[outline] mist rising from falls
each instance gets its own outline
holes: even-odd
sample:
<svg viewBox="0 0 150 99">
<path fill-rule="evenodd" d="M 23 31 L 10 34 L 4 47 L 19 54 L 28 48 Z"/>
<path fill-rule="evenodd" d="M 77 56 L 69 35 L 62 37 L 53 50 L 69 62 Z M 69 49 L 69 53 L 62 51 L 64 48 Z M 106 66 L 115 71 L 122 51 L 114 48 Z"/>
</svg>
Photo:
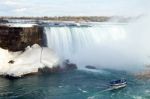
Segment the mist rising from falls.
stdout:
<svg viewBox="0 0 150 99">
<path fill-rule="evenodd" d="M 64 27 L 45 27 L 45 31 L 47 36 L 47 40 L 48 46 L 49 47 L 56 51 L 58 55 L 62 57 L 64 59 L 69 59 L 73 62 L 81 66 L 89 65 L 93 65 L 108 68 L 106 67 L 112 68 L 123 69 L 136 68 L 133 66 L 137 66 L 142 65 L 146 63 L 148 59 L 147 60 L 148 53 L 145 53 L 145 49 L 142 49 L 140 45 L 143 45 L 140 43 L 145 43 L 140 39 L 141 35 L 137 33 L 131 33 L 134 32 L 129 29 L 129 24 L 109 23 L 102 23 L 104 24 L 94 25 L 91 27 L 68 27 L 70 26 Z M 145 37 L 144 35 L 143 38 Z"/>
</svg>

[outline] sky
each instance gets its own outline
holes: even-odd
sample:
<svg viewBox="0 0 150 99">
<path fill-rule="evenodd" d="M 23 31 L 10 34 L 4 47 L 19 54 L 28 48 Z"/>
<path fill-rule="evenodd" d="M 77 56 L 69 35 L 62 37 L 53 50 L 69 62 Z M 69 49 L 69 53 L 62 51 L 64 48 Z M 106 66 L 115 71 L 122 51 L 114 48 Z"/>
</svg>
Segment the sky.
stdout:
<svg viewBox="0 0 150 99">
<path fill-rule="evenodd" d="M 135 16 L 144 15 L 148 13 L 148 11 L 150 4 L 150 0 L 0 0 L 0 16 Z"/>
</svg>

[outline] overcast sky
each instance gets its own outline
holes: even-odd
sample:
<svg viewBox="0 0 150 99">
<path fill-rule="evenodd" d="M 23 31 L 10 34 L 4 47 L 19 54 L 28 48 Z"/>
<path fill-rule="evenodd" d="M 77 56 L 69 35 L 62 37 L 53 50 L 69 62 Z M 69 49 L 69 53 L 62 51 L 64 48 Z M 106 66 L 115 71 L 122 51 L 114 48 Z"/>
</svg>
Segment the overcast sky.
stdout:
<svg viewBox="0 0 150 99">
<path fill-rule="evenodd" d="M 150 0 L 0 0 L 0 16 L 136 16 L 140 15 L 147 14 L 149 9 L 150 4 Z"/>
</svg>

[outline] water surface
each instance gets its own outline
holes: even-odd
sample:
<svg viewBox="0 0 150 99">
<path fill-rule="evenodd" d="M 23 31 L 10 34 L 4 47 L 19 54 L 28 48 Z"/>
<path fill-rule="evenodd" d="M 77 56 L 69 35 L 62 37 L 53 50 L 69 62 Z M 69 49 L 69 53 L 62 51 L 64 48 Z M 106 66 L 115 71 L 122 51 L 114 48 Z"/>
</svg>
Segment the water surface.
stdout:
<svg viewBox="0 0 150 99">
<path fill-rule="evenodd" d="M 75 71 L 70 71 L 62 73 L 50 74 L 44 74 L 28 76 L 23 78 L 14 80 L 10 80 L 5 78 L 0 78 L 0 99 L 150 99 L 150 80 L 140 79 L 138 79 L 131 74 L 124 71 L 106 70 L 101 70 L 104 72 L 93 72 L 77 70 Z M 128 82 L 128 86 L 125 88 L 120 90 L 112 91 L 107 91 L 108 83 L 110 81 L 114 79 L 118 79 L 120 78 L 126 78 Z"/>
</svg>

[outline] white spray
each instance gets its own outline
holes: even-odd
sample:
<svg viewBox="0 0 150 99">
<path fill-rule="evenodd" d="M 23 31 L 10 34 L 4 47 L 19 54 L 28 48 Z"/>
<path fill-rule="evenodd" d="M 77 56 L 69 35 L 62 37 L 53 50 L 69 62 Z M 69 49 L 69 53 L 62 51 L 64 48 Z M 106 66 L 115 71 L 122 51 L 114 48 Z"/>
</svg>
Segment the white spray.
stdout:
<svg viewBox="0 0 150 99">
<path fill-rule="evenodd" d="M 98 25 L 94 25 L 91 27 L 45 27 L 48 42 L 48 46 L 57 52 L 57 54 L 63 57 L 63 59 L 69 59 L 73 62 L 77 64 L 79 65 L 77 66 L 94 65 L 100 67 L 106 68 L 125 69 L 135 69 L 139 66 L 144 66 L 145 64 L 149 64 L 148 57 L 150 54 L 150 46 L 148 46 L 148 43 L 150 43 L 149 37 L 148 30 L 143 30 L 143 28 L 147 28 L 146 24 L 145 24 L 140 21 L 135 21 L 137 22 L 127 23 L 111 23 L 109 22 L 105 23 L 101 23 Z"/>
</svg>

